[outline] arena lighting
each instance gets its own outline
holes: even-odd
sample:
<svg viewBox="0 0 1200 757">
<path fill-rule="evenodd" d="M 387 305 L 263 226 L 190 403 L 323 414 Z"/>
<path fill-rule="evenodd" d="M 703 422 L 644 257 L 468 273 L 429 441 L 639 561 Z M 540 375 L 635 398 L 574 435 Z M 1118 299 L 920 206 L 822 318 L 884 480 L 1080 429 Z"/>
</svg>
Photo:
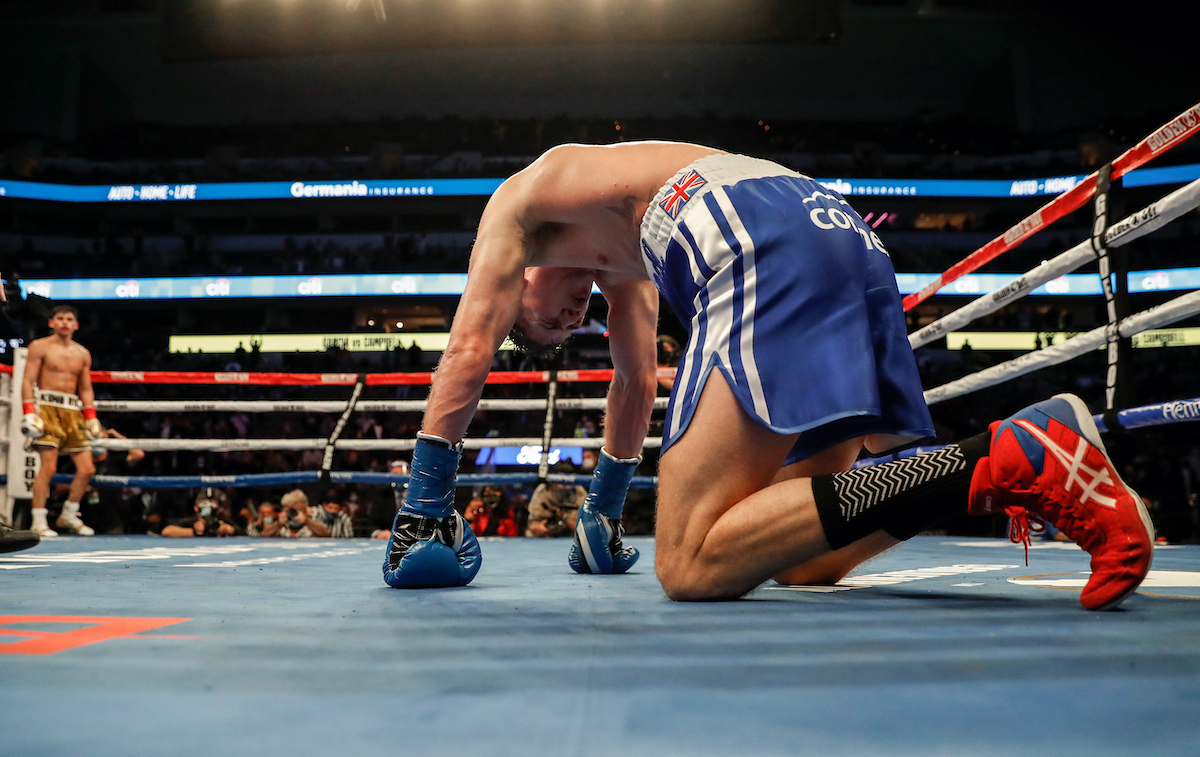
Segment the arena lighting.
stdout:
<svg viewBox="0 0 1200 757">
<path fill-rule="evenodd" d="M 253 298 L 305 298 L 383 296 L 460 296 L 466 284 L 466 274 L 366 274 L 362 275 L 189 277 L 124 279 L 24 279 L 19 282 L 22 295 L 36 294 L 50 299 L 66 301 L 157 300 Z M 1128 292 L 1135 293 L 1200 290 L 1200 267 L 1129 272 Z M 1055 279 L 1033 290 L 1033 295 L 1072 296 L 1100 295 L 1102 291 L 1098 274 L 1069 274 Z M 1015 278 L 1015 274 L 970 274 L 942 288 L 939 295 L 978 295 L 1001 288 Z M 897 273 L 899 293 L 906 294 L 918 291 L 936 276 L 928 273 Z M 600 292 L 593 286 L 593 295 Z"/>
<path fill-rule="evenodd" d="M 968 343 L 973 351 L 1015 351 L 1024 352 L 1059 344 L 1082 332 L 1028 332 L 950 332 L 946 337 L 946 348 L 950 350 L 962 350 Z M 1200 327 L 1150 330 L 1134 335 L 1131 340 L 1134 348 L 1148 348 L 1200 346 Z"/>
<path fill-rule="evenodd" d="M 0 180 L 0 198 L 86 203 L 175 202 L 238 200 L 292 200 L 297 201 L 343 199 L 490 196 L 504 180 L 495 179 L 360 180 L 202 183 L 194 184 L 112 185 L 69 185 L 33 182 Z M 818 182 L 848 197 L 1022 198 L 1059 195 L 1087 177 L 1081 175 L 1017 180 L 939 180 L 820 178 Z M 1126 188 L 1187 183 L 1200 178 L 1200 163 L 1178 166 L 1138 169 L 1122 177 Z"/>
<path fill-rule="evenodd" d="M 162 58 L 168 62 L 275 56 L 297 56 L 436 48 L 455 48 L 539 45 L 683 44 L 827 44 L 842 33 L 838 0 L 526 0 L 244 0 L 163 0 L 160 21 Z"/>
</svg>

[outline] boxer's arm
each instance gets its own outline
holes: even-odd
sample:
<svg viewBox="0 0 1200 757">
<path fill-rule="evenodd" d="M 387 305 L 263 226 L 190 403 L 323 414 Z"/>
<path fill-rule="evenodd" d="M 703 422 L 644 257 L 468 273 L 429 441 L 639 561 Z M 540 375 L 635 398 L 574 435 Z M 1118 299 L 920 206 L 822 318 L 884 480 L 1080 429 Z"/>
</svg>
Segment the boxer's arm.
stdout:
<svg viewBox="0 0 1200 757">
<path fill-rule="evenodd" d="M 85 430 L 90 439 L 103 438 L 103 427 L 98 419 L 94 405 L 95 401 L 95 396 L 90 377 L 90 373 L 92 362 L 90 352 L 82 347 L 84 354 L 84 359 L 77 375 L 77 390 L 83 409 L 83 413 L 85 420 Z"/>
<path fill-rule="evenodd" d="M 610 352 L 614 367 L 613 378 L 609 388 L 604 429 L 606 451 L 615 458 L 633 458 L 639 456 L 647 433 L 656 390 L 656 338 L 659 298 L 653 282 L 636 280 L 612 284 L 601 282 L 600 288 L 609 304 L 608 328 Z"/>
<path fill-rule="evenodd" d="M 526 248 L 522 216 L 525 206 L 524 182 L 511 179 L 500 186 L 484 210 L 467 272 L 467 282 L 450 330 L 450 338 L 433 378 L 421 431 L 458 443 L 466 433 L 497 351 L 516 321 L 525 279 Z"/>
<path fill-rule="evenodd" d="M 34 386 L 40 373 L 44 359 L 44 347 L 36 341 L 28 349 L 22 382 L 21 393 L 23 402 L 34 402 Z"/>
<path fill-rule="evenodd" d="M 95 403 L 95 395 L 90 376 L 92 361 L 90 351 L 84 349 L 84 358 L 81 367 L 77 376 L 77 393 L 83 407 L 93 407 Z"/>
</svg>

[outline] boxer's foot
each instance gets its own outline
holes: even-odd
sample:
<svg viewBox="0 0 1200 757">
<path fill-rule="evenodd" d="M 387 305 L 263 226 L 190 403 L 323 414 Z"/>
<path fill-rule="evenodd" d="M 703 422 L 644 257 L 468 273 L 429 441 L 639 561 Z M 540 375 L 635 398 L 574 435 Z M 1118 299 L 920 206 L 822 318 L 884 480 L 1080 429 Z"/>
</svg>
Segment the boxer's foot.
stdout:
<svg viewBox="0 0 1200 757">
<path fill-rule="evenodd" d="M 1028 542 L 1028 519 L 1050 523 L 1091 554 L 1092 573 L 1081 595 L 1081 602 L 1086 609 L 1099 610 L 1114 607 L 1141 584 L 1152 561 L 1153 526 L 1141 499 L 1121 479 L 1105 449 L 1087 406 L 1075 395 L 1060 395 L 1028 407 L 1004 421 L 993 422 L 990 454 L 979 462 L 972 481 L 969 509 L 975 515 L 1005 512 L 1014 520 L 1009 537 Z"/>
</svg>

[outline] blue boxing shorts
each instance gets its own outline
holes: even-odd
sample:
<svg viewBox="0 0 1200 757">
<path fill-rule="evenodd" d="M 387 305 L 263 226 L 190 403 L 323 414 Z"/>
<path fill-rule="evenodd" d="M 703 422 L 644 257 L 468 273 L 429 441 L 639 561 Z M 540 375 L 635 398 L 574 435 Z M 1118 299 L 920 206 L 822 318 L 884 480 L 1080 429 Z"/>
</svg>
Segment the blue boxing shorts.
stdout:
<svg viewBox="0 0 1200 757">
<path fill-rule="evenodd" d="M 668 406 L 663 453 L 686 431 L 711 370 L 721 371 L 743 410 L 771 432 L 800 435 L 783 465 L 796 462 L 848 439 L 865 436 L 869 452 L 884 454 L 934 436 L 907 330 L 891 260 L 878 237 L 840 196 L 811 179 L 768 161 L 735 155 L 711 155 L 684 168 L 660 190 L 642 220 L 641 243 L 644 262 L 657 287 L 689 332 Z"/>
</svg>

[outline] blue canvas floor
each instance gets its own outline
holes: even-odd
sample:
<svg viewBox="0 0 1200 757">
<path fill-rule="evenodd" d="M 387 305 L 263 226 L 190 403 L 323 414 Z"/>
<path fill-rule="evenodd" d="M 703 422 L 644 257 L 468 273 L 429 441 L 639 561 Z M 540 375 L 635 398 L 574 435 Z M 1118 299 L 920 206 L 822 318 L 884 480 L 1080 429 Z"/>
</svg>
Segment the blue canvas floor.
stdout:
<svg viewBox="0 0 1200 757">
<path fill-rule="evenodd" d="M 687 604 L 666 601 L 653 575 L 653 541 L 630 539 L 644 554 L 634 573 L 618 577 L 573 575 L 566 566 L 567 540 L 484 540 L 484 569 L 470 588 L 396 592 L 380 580 L 381 541 L 168 540 L 151 537 L 62 538 L 0 559 L 0 707 L 0 754 L 7 755 L 659 755 L 1200 755 L 1200 546 L 1162 548 L 1144 588 L 1113 613 L 1088 613 L 1079 607 L 1076 585 L 1087 576 L 1087 556 L 1072 545 L 1035 543 L 1026 568 L 1022 549 L 1005 541 L 919 537 L 861 568 L 845 585 L 823 592 L 764 587 L 738 602 Z M 185 619 L 46 654 L 16 654 L 119 625 L 117 618 Z"/>
</svg>

